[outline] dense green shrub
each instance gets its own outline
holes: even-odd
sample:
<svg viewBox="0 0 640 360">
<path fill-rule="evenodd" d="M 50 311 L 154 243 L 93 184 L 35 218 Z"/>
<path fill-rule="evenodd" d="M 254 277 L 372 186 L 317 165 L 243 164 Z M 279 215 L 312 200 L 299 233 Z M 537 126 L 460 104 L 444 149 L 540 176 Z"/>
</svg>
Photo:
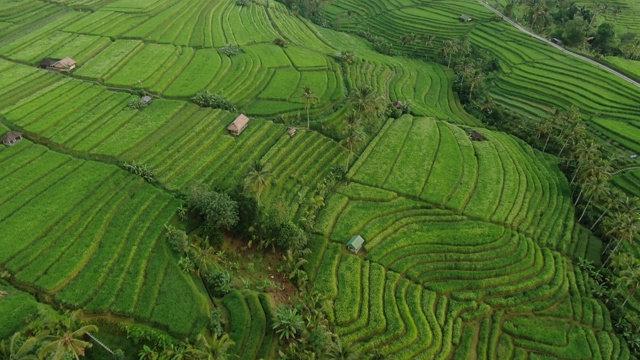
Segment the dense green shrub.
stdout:
<svg viewBox="0 0 640 360">
<path fill-rule="evenodd" d="M 214 296 L 219 297 L 223 297 L 229 293 L 231 289 L 230 287 L 231 281 L 231 275 L 226 271 L 220 271 L 207 274 L 205 278 L 207 285 L 212 292 Z"/>
</svg>

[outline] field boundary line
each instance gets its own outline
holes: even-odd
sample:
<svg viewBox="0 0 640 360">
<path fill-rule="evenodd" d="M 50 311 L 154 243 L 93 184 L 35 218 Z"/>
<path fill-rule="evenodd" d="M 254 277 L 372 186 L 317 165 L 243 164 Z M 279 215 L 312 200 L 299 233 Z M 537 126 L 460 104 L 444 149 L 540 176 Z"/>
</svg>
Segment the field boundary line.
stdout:
<svg viewBox="0 0 640 360">
<path fill-rule="evenodd" d="M 515 27 L 517 29 L 561 51 L 562 52 L 579 59 L 596 66 L 639 88 L 640 88 L 640 82 L 634 80 L 610 67 L 584 56 L 567 49 L 545 38 L 526 29 L 484 1 L 482 0 L 478 0 L 483 6 L 495 13 L 503 20 Z"/>
</svg>

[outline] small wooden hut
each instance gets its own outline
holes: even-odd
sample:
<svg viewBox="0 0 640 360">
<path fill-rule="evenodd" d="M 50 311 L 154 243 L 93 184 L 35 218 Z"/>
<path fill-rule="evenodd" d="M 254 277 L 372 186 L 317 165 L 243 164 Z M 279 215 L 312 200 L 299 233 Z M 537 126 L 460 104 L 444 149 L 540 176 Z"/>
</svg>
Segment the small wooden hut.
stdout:
<svg viewBox="0 0 640 360">
<path fill-rule="evenodd" d="M 462 22 L 468 23 L 473 21 L 473 19 L 472 17 L 468 15 L 462 14 L 459 19 Z"/>
<path fill-rule="evenodd" d="M 152 97 L 147 95 L 148 96 L 143 96 L 140 101 L 146 105 L 149 105 L 153 100 L 153 98 Z"/>
<path fill-rule="evenodd" d="M 472 141 L 482 141 L 487 139 L 481 134 L 478 131 L 472 130 L 469 135 Z"/>
<path fill-rule="evenodd" d="M 76 62 L 72 58 L 66 57 L 54 63 L 49 66 L 49 69 L 55 70 L 61 72 L 67 72 L 73 70 L 76 66 Z"/>
<path fill-rule="evenodd" d="M 10 131 L 1 137 L 0 140 L 4 145 L 8 146 L 12 146 L 21 141 L 23 137 L 22 133 L 15 131 Z"/>
<path fill-rule="evenodd" d="M 292 137 L 296 134 L 297 130 L 295 127 L 292 127 L 288 129 L 288 133 L 290 137 Z"/>
<path fill-rule="evenodd" d="M 240 114 L 227 128 L 231 135 L 237 136 L 241 134 L 243 130 L 247 127 L 248 123 L 250 120 L 246 115 L 242 114 Z"/>
<path fill-rule="evenodd" d="M 347 242 L 346 246 L 348 250 L 353 252 L 356 253 L 360 250 L 364 243 L 364 239 L 359 235 L 355 235 Z"/>
</svg>

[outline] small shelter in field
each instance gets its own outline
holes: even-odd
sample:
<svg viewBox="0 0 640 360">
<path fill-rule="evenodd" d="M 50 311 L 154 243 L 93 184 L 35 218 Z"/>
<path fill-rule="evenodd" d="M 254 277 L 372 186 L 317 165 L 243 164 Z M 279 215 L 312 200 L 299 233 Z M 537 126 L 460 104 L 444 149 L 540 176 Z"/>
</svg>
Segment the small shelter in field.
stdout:
<svg viewBox="0 0 640 360">
<path fill-rule="evenodd" d="M 153 98 L 152 97 L 147 95 L 148 96 L 143 96 L 140 101 L 146 105 L 149 105 L 153 100 Z"/>
<path fill-rule="evenodd" d="M 346 245 L 347 249 L 357 254 L 359 250 L 360 250 L 364 243 L 364 239 L 359 235 L 354 235 L 347 243 Z"/>
<path fill-rule="evenodd" d="M 0 140 L 4 145 L 8 146 L 12 146 L 21 141 L 23 137 L 21 133 L 16 131 L 10 131 L 1 137 Z"/>
<path fill-rule="evenodd" d="M 55 70 L 61 72 L 67 72 L 73 70 L 76 66 L 76 62 L 72 58 L 66 57 L 54 63 L 49 66 L 49 69 Z"/>
<path fill-rule="evenodd" d="M 297 130 L 295 127 L 292 127 L 288 129 L 288 133 L 290 137 L 292 137 L 296 134 Z"/>
<path fill-rule="evenodd" d="M 404 104 L 400 101 L 395 101 L 393 104 L 393 106 L 397 109 L 404 109 Z"/>
<path fill-rule="evenodd" d="M 57 60 L 49 58 L 45 58 L 39 63 L 38 67 L 42 69 L 47 69 L 49 68 L 59 60 Z"/>
<path fill-rule="evenodd" d="M 243 130 L 247 127 L 248 123 L 250 120 L 246 115 L 242 114 L 240 114 L 227 128 L 230 133 L 231 134 L 237 136 L 241 134 Z"/>
<path fill-rule="evenodd" d="M 483 136 L 483 135 L 478 132 L 474 130 L 473 129 L 470 133 L 470 136 L 471 140 L 476 141 L 482 141 L 487 139 Z"/>
<path fill-rule="evenodd" d="M 462 14 L 459 19 L 462 22 L 468 23 L 473 21 L 473 18 L 467 15 L 463 14 Z"/>
</svg>

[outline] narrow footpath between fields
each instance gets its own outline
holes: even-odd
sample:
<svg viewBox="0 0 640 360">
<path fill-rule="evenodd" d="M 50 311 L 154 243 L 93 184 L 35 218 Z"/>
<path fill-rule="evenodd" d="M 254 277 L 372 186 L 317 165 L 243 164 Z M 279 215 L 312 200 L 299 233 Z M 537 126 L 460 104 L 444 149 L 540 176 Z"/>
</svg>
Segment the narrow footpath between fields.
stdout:
<svg viewBox="0 0 640 360">
<path fill-rule="evenodd" d="M 514 21 L 507 17 L 505 15 L 482 0 L 478 0 L 481 4 L 501 17 L 505 21 L 512 25 L 519 30 L 531 36 L 552 46 L 565 53 L 589 63 L 594 65 L 640 88 L 640 83 L 630 78 L 607 66 L 579 54 L 573 52 L 545 38 L 526 29 Z"/>
</svg>

